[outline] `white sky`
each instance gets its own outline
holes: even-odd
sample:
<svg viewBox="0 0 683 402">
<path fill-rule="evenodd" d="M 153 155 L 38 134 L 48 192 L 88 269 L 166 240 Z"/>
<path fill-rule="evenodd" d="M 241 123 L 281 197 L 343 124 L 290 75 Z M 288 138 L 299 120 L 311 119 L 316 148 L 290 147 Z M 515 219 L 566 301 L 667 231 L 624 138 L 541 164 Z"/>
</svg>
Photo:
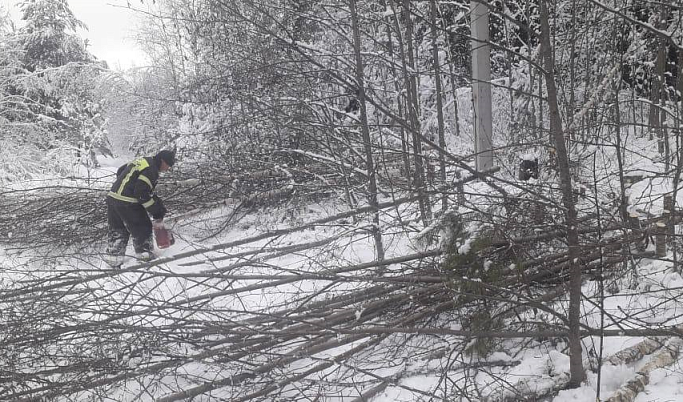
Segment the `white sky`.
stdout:
<svg viewBox="0 0 683 402">
<path fill-rule="evenodd" d="M 99 59 L 106 60 L 111 69 L 124 69 L 136 66 L 144 66 L 148 64 L 147 60 L 144 54 L 137 46 L 132 37 L 136 29 L 138 15 L 133 11 L 126 8 L 128 0 L 68 0 L 69 6 L 76 18 L 80 20 L 87 26 L 88 30 L 77 32 L 81 37 L 89 40 L 89 51 Z M 20 12 L 17 4 L 20 0 L 0 0 L 2 7 L 9 10 L 15 22 L 20 25 Z M 130 0 L 131 5 L 140 6 L 139 0 Z"/>
</svg>

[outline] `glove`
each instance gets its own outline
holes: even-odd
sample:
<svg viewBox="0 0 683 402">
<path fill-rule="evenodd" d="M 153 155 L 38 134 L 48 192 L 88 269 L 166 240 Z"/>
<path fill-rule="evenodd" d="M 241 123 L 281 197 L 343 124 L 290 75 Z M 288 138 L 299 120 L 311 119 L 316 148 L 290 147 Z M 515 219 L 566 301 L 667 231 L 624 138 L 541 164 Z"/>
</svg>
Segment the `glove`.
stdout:
<svg viewBox="0 0 683 402">
<path fill-rule="evenodd" d="M 165 227 L 163 221 L 163 219 L 156 219 L 152 221 L 153 229 L 162 229 Z"/>
</svg>

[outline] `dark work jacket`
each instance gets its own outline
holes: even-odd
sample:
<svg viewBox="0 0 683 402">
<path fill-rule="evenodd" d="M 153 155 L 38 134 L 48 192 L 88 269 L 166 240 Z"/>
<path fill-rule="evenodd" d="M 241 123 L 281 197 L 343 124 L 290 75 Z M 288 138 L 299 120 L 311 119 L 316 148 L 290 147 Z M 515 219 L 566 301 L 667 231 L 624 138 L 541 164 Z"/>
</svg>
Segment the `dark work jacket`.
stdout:
<svg viewBox="0 0 683 402">
<path fill-rule="evenodd" d="M 108 196 L 122 203 L 135 204 L 141 204 L 154 219 L 162 219 L 167 212 L 160 198 L 153 193 L 159 177 L 159 167 L 153 157 L 144 157 L 122 166 L 118 170 L 116 175 L 117 177 Z"/>
</svg>

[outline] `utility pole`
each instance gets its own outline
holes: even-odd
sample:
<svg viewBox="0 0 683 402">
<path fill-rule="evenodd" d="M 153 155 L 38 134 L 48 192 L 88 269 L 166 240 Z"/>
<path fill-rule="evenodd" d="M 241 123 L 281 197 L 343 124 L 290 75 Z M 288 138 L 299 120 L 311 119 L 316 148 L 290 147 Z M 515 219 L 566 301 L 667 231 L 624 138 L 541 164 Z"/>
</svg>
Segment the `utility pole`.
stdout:
<svg viewBox="0 0 683 402">
<path fill-rule="evenodd" d="M 491 78 L 491 68 L 489 38 L 489 14 L 488 5 L 482 0 L 472 0 L 470 8 L 472 45 L 472 87 L 475 124 L 474 123 L 475 137 L 476 169 L 479 173 L 493 168 L 492 134 Z"/>
</svg>

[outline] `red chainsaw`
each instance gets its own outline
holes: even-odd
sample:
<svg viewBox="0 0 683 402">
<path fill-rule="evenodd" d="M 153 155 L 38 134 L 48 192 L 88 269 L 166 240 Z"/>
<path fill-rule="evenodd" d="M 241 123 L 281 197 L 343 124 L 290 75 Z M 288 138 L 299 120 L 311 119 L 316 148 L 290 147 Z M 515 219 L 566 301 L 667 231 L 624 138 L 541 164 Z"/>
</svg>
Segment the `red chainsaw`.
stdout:
<svg viewBox="0 0 683 402">
<path fill-rule="evenodd" d="M 175 243 L 174 237 L 172 231 L 168 229 L 162 224 L 155 224 L 153 227 L 154 235 L 158 249 L 164 249 L 169 247 Z"/>
</svg>

